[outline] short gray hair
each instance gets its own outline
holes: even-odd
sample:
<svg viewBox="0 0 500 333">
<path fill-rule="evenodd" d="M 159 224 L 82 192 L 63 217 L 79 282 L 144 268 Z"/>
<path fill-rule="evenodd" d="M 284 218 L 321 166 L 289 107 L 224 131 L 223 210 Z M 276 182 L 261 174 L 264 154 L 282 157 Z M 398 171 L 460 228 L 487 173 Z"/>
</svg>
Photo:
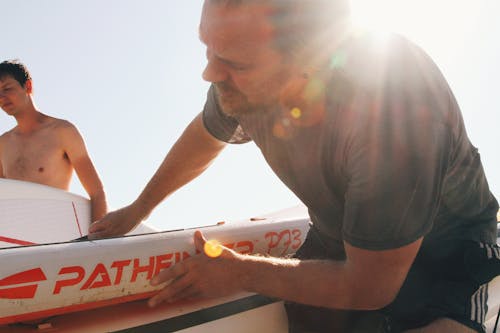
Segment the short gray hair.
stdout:
<svg viewBox="0 0 500 333">
<path fill-rule="evenodd" d="M 334 33 L 342 32 L 346 22 L 350 21 L 350 9 L 349 0 L 206 0 L 207 2 L 218 5 L 235 6 L 253 4 L 269 5 L 273 10 L 270 18 L 275 29 L 275 45 L 282 53 L 291 55 L 304 53 L 306 48 L 320 46 L 323 42 L 318 39 L 326 39 L 330 37 L 335 37 Z"/>
</svg>

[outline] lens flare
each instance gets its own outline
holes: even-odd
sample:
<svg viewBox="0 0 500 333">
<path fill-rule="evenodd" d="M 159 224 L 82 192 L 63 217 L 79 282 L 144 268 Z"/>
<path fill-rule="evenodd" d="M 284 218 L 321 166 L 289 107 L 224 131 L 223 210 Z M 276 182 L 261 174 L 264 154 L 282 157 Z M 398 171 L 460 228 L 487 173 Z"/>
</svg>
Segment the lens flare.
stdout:
<svg viewBox="0 0 500 333">
<path fill-rule="evenodd" d="M 339 69 L 343 67 L 345 65 L 347 58 L 346 54 L 343 51 L 339 50 L 331 57 L 330 62 L 330 67 L 333 69 Z"/>
<path fill-rule="evenodd" d="M 221 245 L 218 241 L 214 240 L 208 240 L 204 245 L 204 251 L 207 256 L 211 258 L 215 258 L 219 257 L 222 253 L 223 250 Z"/>
<path fill-rule="evenodd" d="M 302 112 L 299 107 L 295 107 L 290 110 L 290 115 L 291 113 L 292 118 L 297 119 L 301 117 L 302 113 Z"/>
</svg>

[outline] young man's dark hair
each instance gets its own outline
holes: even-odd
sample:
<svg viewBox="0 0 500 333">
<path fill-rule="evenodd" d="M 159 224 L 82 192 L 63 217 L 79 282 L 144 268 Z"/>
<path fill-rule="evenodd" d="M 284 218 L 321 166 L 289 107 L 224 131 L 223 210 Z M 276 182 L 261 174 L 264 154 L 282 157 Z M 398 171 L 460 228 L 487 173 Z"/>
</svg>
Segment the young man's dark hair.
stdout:
<svg viewBox="0 0 500 333">
<path fill-rule="evenodd" d="M 27 68 L 24 64 L 17 60 L 7 60 L 0 63 L 0 79 L 6 76 L 10 76 L 14 78 L 20 85 L 24 87 L 25 83 L 29 80 L 31 80 L 31 76 Z"/>
</svg>

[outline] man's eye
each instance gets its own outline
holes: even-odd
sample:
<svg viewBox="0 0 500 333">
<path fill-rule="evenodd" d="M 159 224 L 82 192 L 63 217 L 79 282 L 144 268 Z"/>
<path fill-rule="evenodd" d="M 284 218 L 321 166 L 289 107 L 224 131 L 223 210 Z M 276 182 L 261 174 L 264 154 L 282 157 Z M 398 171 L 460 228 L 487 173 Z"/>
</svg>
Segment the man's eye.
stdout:
<svg viewBox="0 0 500 333">
<path fill-rule="evenodd" d="M 233 65 L 231 66 L 234 70 L 239 71 L 244 71 L 249 69 L 249 66 L 241 65 Z"/>
</svg>

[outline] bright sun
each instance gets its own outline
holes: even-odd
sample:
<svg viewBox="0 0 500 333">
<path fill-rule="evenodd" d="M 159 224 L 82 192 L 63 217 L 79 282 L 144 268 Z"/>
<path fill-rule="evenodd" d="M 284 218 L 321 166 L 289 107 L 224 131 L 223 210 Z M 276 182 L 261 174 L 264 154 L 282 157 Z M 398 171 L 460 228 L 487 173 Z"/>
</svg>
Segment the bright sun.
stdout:
<svg viewBox="0 0 500 333">
<path fill-rule="evenodd" d="M 417 42 L 432 46 L 441 43 L 463 43 L 467 37 L 474 33 L 470 28 L 472 23 L 479 18 L 481 7 L 476 0 L 350 0 L 355 24 L 371 30 L 392 31 L 403 34 Z"/>
</svg>

